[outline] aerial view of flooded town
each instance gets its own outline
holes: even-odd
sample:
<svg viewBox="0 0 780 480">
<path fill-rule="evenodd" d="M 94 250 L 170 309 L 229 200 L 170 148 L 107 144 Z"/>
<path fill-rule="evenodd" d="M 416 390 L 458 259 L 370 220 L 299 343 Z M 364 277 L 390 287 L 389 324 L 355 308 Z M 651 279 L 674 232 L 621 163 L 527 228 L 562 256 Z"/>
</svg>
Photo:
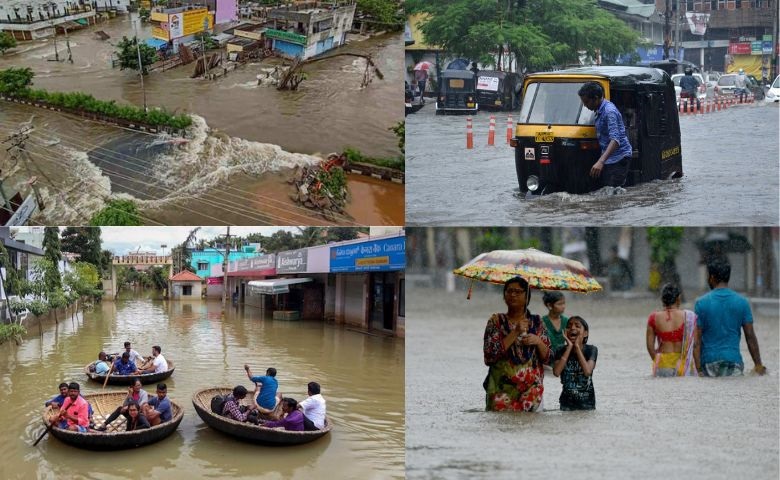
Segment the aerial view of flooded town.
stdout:
<svg viewBox="0 0 780 480">
<path fill-rule="evenodd" d="M 75 2 L 32 0 L 0 3 L 0 51 L 0 137 L 2 141 L 4 214 L 9 217 L 21 209 L 30 224 L 87 224 L 108 225 L 143 224 L 371 225 L 404 223 L 403 120 L 399 99 L 403 73 L 401 8 L 393 2 L 237 2 L 233 0 L 199 0 Z"/>
</svg>

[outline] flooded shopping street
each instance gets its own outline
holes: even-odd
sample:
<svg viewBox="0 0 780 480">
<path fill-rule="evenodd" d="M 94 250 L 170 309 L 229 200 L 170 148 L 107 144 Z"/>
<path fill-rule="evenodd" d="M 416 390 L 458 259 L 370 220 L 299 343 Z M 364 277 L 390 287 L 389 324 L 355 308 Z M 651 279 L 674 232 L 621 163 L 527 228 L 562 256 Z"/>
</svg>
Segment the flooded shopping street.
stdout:
<svg viewBox="0 0 780 480">
<path fill-rule="evenodd" d="M 60 320 L 59 325 L 44 325 L 40 338 L 35 323 L 28 325 L 29 335 L 20 347 L 10 342 L 0 346 L 0 369 L 3 387 L 1 421 L 6 426 L 0 465 L 0 478 L 66 478 L 80 472 L 93 478 L 146 478 L 163 474 L 180 478 L 226 477 L 247 478 L 301 478 L 326 477 L 338 472 L 338 478 L 402 478 L 404 474 L 404 339 L 370 335 L 322 322 L 285 322 L 262 317 L 257 309 L 228 307 L 223 321 L 220 302 L 161 301 L 142 294 L 127 294 L 115 302 L 105 301 L 81 318 Z M 175 434 L 151 446 L 119 452 L 92 452 L 68 446 L 49 436 L 34 448 L 30 446 L 42 431 L 41 418 L 43 402 L 54 396 L 61 381 L 78 381 L 84 394 L 101 392 L 101 385 L 87 380 L 82 368 L 103 348 L 118 351 L 125 340 L 131 340 L 135 349 L 147 356 L 154 344 L 162 345 L 163 353 L 177 365 L 173 376 L 167 380 L 169 397 L 184 408 L 184 419 Z M 244 384 L 250 386 L 242 367 L 246 362 L 257 372 L 274 365 L 278 371 L 279 391 L 300 401 L 306 396 L 306 383 L 313 380 L 321 383 L 334 428 L 330 435 L 309 444 L 290 447 L 266 447 L 245 443 L 212 430 L 196 414 L 191 401 L 194 391 L 211 386 Z M 125 387 L 106 386 L 106 392 Z"/>
<path fill-rule="evenodd" d="M 402 71 L 401 38 L 396 33 L 352 42 L 334 53 L 355 53 L 372 56 L 384 77 L 375 76 L 368 88 L 360 88 L 365 59 L 343 55 L 306 65 L 307 78 L 296 92 L 281 92 L 272 87 L 258 86 L 256 78 L 275 60 L 245 64 L 214 81 L 190 78 L 194 64 L 151 73 L 144 80 L 148 105 L 194 115 L 188 143 L 181 144 L 164 135 L 141 134 L 42 109 L 4 103 L 0 108 L 0 134 L 4 138 L 28 121 L 33 128 L 26 148 L 43 173 L 33 170 L 53 207 L 38 220 L 42 223 L 86 223 L 108 194 L 127 194 L 137 200 L 146 223 L 201 224 L 330 224 L 335 223 L 291 201 L 288 189 L 269 195 L 268 183 L 280 173 L 288 175 L 291 167 L 314 164 L 327 154 L 353 147 L 372 157 L 398 157 L 397 137 L 388 129 L 403 119 L 399 100 Z M 0 68 L 28 66 L 35 72 L 34 86 L 52 91 L 86 91 L 99 99 L 143 105 L 143 95 L 137 74 L 110 68 L 114 44 L 133 31 L 133 13 L 69 34 L 74 63 L 54 62 L 53 39 L 26 42 L 0 58 Z M 334 220 L 341 224 L 402 224 L 404 185 L 348 174 L 348 183 L 352 198 L 344 214 Z M 94 36 L 96 30 L 104 30 L 111 38 L 103 42 Z M 20 184 L 32 175 L 24 170 L 13 179 Z M 151 26 L 144 24 L 138 35 L 149 38 Z M 184 210 L 173 216 L 171 209 Z"/>
<path fill-rule="evenodd" d="M 430 99 L 419 112 L 407 116 L 408 191 L 407 196 L 407 222 L 413 225 L 591 225 L 595 219 L 601 225 L 698 225 L 763 225 L 776 224 L 780 210 L 780 186 L 777 153 L 780 148 L 777 134 L 779 117 L 777 105 L 759 102 L 701 115 L 681 115 L 680 122 L 684 176 L 679 179 L 651 182 L 629 188 L 620 195 L 607 196 L 596 193 L 584 195 L 558 193 L 527 201 L 519 192 L 514 160 L 514 151 L 505 141 L 507 114 L 503 112 L 496 113 L 496 142 L 494 147 L 486 146 L 491 112 L 481 112 L 473 117 L 474 150 L 466 150 L 466 118 L 462 116 L 436 116 L 434 101 Z"/>
<path fill-rule="evenodd" d="M 768 375 L 725 379 L 655 378 L 650 376 L 651 364 L 644 346 L 647 314 L 660 306 L 660 301 L 651 297 L 621 298 L 600 294 L 566 294 L 566 315 L 581 315 L 590 325 L 588 343 L 599 347 L 598 358 L 593 376 L 596 399 L 596 411 L 564 412 L 559 410 L 560 379 L 545 371 L 544 414 L 521 414 L 485 412 L 485 392 L 481 385 L 488 368 L 483 363 L 482 341 L 486 322 L 491 313 L 507 311 L 498 286 L 475 291 L 472 300 L 466 300 L 467 281 L 456 281 L 457 292 L 429 289 L 409 289 L 407 385 L 407 479 L 531 478 L 539 475 L 555 478 L 740 478 L 771 479 L 778 478 L 778 320 L 777 303 L 762 308 L 753 304 L 754 325 Z M 534 290 L 531 297 L 531 312 L 542 313 L 541 294 Z M 741 349 L 747 371 L 753 367 L 743 338 Z M 695 296 L 705 292 L 691 292 L 686 308 L 692 308 Z"/>
</svg>

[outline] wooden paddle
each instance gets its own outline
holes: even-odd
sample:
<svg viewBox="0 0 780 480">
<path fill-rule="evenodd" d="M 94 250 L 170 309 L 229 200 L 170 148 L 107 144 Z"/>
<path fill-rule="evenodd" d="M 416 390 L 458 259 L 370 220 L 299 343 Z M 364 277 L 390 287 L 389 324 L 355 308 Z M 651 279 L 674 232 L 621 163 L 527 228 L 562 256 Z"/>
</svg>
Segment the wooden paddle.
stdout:
<svg viewBox="0 0 780 480">
<path fill-rule="evenodd" d="M 49 424 L 44 431 L 37 439 L 32 446 L 35 447 L 44 437 L 47 433 L 49 433 L 53 425 Z"/>
<path fill-rule="evenodd" d="M 114 363 L 112 362 L 111 366 L 108 373 L 107 374 L 105 380 L 104 379 L 103 389 L 105 389 L 108 380 L 114 368 Z"/>
</svg>

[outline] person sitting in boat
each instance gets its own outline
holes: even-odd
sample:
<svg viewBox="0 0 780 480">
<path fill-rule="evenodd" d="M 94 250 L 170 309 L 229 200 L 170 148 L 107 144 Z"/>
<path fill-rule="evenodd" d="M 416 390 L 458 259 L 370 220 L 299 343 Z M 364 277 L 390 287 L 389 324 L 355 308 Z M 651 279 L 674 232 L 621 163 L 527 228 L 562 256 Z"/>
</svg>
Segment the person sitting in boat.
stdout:
<svg viewBox="0 0 780 480">
<path fill-rule="evenodd" d="M 125 351 L 129 354 L 130 361 L 134 362 L 137 366 L 141 366 L 146 363 L 146 359 L 131 347 L 131 342 L 127 341 L 124 344 Z"/>
<path fill-rule="evenodd" d="M 44 405 L 47 407 L 51 406 L 54 408 L 60 408 L 63 404 L 65 400 L 68 396 L 68 383 L 62 382 L 64 383 L 59 384 L 59 388 L 60 394 L 45 402 Z M 88 414 L 90 421 L 90 426 L 92 423 L 93 410 L 88 401 L 87 403 L 88 407 Z"/>
<path fill-rule="evenodd" d="M 120 375 L 136 375 L 140 373 L 135 363 L 130 361 L 128 352 L 124 352 L 121 357 L 114 364 L 113 369 L 115 374 Z"/>
<path fill-rule="evenodd" d="M 170 401 L 167 397 L 167 388 L 166 384 L 162 383 L 157 385 L 157 396 L 149 399 L 147 404 L 142 406 L 142 411 L 148 420 L 152 427 L 164 422 L 170 421 L 172 418 L 172 409 Z"/>
<path fill-rule="evenodd" d="M 106 431 L 110 424 L 121 415 L 122 415 L 129 419 L 129 406 L 132 402 L 140 408 L 147 403 L 149 399 L 146 391 L 142 389 L 141 379 L 136 377 L 133 381 L 133 384 L 128 389 L 128 393 L 122 405 L 118 407 L 115 411 L 110 414 L 103 424 L 103 425 L 97 428 L 98 431 Z"/>
<path fill-rule="evenodd" d="M 132 431 L 142 429 L 147 429 L 151 427 L 148 420 L 146 418 L 140 411 L 139 405 L 135 402 L 131 402 L 128 406 L 128 411 L 127 409 L 128 416 L 127 420 L 126 431 Z"/>
<path fill-rule="evenodd" d="M 89 432 L 89 407 L 88 403 L 80 394 L 80 387 L 78 383 L 73 382 L 68 385 L 68 394 L 63 403 L 58 416 L 52 419 L 52 425 L 59 422 L 58 426 L 63 429 L 85 433 Z"/>
<path fill-rule="evenodd" d="M 319 430 L 323 429 L 325 425 L 326 409 L 326 402 L 321 393 L 321 386 L 316 382 L 309 382 L 307 386 L 309 396 L 297 405 L 304 415 L 304 430 L 309 431 Z"/>
<path fill-rule="evenodd" d="M 142 370 L 142 373 L 160 373 L 164 372 L 168 370 L 168 363 L 161 353 L 161 346 L 153 346 L 152 349 L 152 365 L 147 368 Z"/>
<path fill-rule="evenodd" d="M 297 409 L 298 404 L 296 400 L 286 397 L 281 400 L 283 415 L 280 420 L 263 422 L 259 425 L 269 428 L 283 427 L 287 431 L 304 431 L 304 417 L 302 412 Z"/>
<path fill-rule="evenodd" d="M 110 367 L 108 360 L 107 354 L 103 351 L 101 351 L 98 356 L 98 360 L 94 362 L 94 364 L 90 366 L 90 370 L 97 374 L 101 375 L 105 375 L 109 371 Z"/>
<path fill-rule="evenodd" d="M 281 395 L 277 394 L 278 386 L 278 382 L 275 377 L 277 373 L 276 369 L 272 367 L 266 370 L 266 375 L 262 376 L 253 376 L 248 364 L 244 364 L 244 368 L 250 381 L 254 382 L 259 388 L 259 392 L 256 396 L 256 402 L 259 412 L 278 419 L 281 413 L 278 408 L 281 400 Z"/>
<path fill-rule="evenodd" d="M 248 391 L 243 385 L 238 385 L 233 390 L 232 394 L 228 395 L 223 406 L 222 415 L 240 422 L 246 422 L 253 416 L 256 420 L 256 416 L 251 414 L 251 412 L 257 412 L 256 406 L 249 407 L 249 408 L 240 404 L 242 400 L 246 398 Z"/>
</svg>

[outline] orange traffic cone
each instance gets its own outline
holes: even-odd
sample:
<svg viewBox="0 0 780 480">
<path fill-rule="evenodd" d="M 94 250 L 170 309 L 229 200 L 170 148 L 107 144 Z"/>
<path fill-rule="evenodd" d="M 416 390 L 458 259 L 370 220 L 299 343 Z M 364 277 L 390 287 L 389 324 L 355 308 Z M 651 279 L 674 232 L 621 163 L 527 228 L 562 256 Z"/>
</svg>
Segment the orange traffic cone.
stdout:
<svg viewBox="0 0 780 480">
<path fill-rule="evenodd" d="M 510 114 L 507 119 L 506 141 L 508 145 L 511 142 L 512 136 L 513 118 Z"/>
<path fill-rule="evenodd" d="M 488 136 L 488 143 L 487 141 L 488 146 L 494 146 L 495 136 L 495 116 L 491 114 L 490 119 L 489 129 Z"/>
<path fill-rule="evenodd" d="M 466 127 L 467 143 L 466 148 L 469 149 L 473 149 L 473 139 L 472 120 L 470 116 L 466 118 L 467 122 Z"/>
</svg>

